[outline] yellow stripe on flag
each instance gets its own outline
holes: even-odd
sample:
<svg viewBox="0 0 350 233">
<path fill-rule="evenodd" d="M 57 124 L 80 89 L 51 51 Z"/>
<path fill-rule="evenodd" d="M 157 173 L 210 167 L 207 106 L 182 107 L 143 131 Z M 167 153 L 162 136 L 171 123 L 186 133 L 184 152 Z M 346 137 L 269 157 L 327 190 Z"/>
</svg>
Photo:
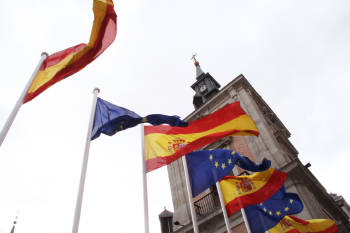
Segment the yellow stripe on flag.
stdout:
<svg viewBox="0 0 350 233">
<path fill-rule="evenodd" d="M 338 231 L 335 221 L 328 219 L 317 219 L 305 220 L 297 221 L 298 219 L 293 216 L 285 216 L 276 226 L 270 229 L 269 228 L 269 233 L 298 233 L 296 232 L 303 233 L 334 233 Z"/>
<path fill-rule="evenodd" d="M 226 131 L 227 130 L 235 129 L 240 130 L 244 130 L 248 128 L 252 130 L 258 131 L 254 123 L 248 115 L 241 115 L 241 116 L 207 131 L 202 132 L 198 133 L 186 134 L 167 134 L 155 133 L 149 134 L 145 136 L 145 156 L 146 160 L 158 157 L 164 157 L 168 156 L 172 154 L 169 148 L 169 144 L 177 140 L 181 140 L 183 144 L 187 144 L 197 139 L 213 133 Z M 238 132 L 233 135 L 251 135 L 251 134 L 244 132 Z"/>
</svg>

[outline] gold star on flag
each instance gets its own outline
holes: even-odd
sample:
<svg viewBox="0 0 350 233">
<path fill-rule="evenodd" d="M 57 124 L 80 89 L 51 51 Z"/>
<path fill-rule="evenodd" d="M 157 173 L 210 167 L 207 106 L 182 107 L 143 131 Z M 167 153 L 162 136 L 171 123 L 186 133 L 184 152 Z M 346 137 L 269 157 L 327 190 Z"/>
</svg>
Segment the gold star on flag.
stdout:
<svg viewBox="0 0 350 233">
<path fill-rule="evenodd" d="M 224 169 L 225 169 L 226 166 L 225 163 L 222 163 L 221 168 Z"/>
<path fill-rule="evenodd" d="M 232 164 L 232 163 L 231 159 L 228 159 L 228 163 L 229 165 Z"/>
<path fill-rule="evenodd" d="M 212 160 L 213 160 L 213 155 L 210 154 L 209 159 Z"/>
<path fill-rule="evenodd" d="M 289 209 L 288 207 L 284 207 L 286 208 L 283 210 L 287 212 Z"/>
<path fill-rule="evenodd" d="M 272 212 L 270 211 L 269 210 L 269 215 L 273 216 L 272 215 Z"/>
<path fill-rule="evenodd" d="M 292 204 L 293 203 L 293 199 L 291 199 L 288 201 Z"/>
<path fill-rule="evenodd" d="M 216 168 L 220 165 L 219 164 L 216 160 L 215 162 L 215 166 Z"/>
<path fill-rule="evenodd" d="M 278 211 L 276 213 L 277 216 L 281 215 L 281 213 L 282 212 Z"/>
<path fill-rule="evenodd" d="M 234 155 L 235 154 L 235 150 L 234 152 L 233 150 L 231 154 Z"/>
<path fill-rule="evenodd" d="M 264 204 L 261 203 L 258 205 L 262 206 Z"/>
<path fill-rule="evenodd" d="M 263 209 L 265 213 L 266 211 L 267 213 L 267 209 L 266 208 Z"/>
</svg>

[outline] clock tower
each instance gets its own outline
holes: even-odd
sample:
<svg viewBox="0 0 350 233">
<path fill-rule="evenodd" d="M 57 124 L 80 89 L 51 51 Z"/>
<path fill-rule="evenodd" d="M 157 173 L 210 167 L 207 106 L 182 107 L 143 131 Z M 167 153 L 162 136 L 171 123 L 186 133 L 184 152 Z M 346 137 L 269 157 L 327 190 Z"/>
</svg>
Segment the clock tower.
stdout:
<svg viewBox="0 0 350 233">
<path fill-rule="evenodd" d="M 190 87 L 196 92 L 193 98 L 193 104 L 196 110 L 219 92 L 220 84 L 208 73 L 204 73 L 194 55 L 193 58 L 195 60 L 194 64 L 196 67 L 196 82 Z"/>
<path fill-rule="evenodd" d="M 303 219 L 333 219 L 337 224 L 339 232 L 350 232 L 350 226 L 349 217 L 344 206 L 335 195 L 329 195 L 327 191 L 312 173 L 309 168 L 310 164 L 304 165 L 299 159 L 298 152 L 289 139 L 291 135 L 289 131 L 278 117 L 243 75 L 238 76 L 219 90 L 220 86 L 210 74 L 204 73 L 195 59 L 196 75 L 196 82 L 191 86 L 196 93 L 193 99 L 195 110 L 183 119 L 188 123 L 212 113 L 228 104 L 239 101 L 242 108 L 254 121 L 259 131 L 259 137 L 247 136 L 226 137 L 203 148 L 207 149 L 224 148 L 234 150 L 240 154 L 249 157 L 252 161 L 260 162 L 265 158 L 271 161 L 272 167 L 288 174 L 288 177 L 284 185 L 287 192 L 296 193 L 303 202 L 304 210 L 296 216 Z M 198 226 L 200 233 L 222 233 L 227 232 L 217 190 L 214 186 L 207 189 L 195 197 L 188 198 L 186 185 L 184 165 L 182 159 L 178 159 L 167 166 L 170 186 L 174 209 L 173 219 L 174 223 L 174 233 L 194 233 L 193 229 L 190 206 L 192 201 L 195 210 Z M 247 233 L 243 216 L 239 210 L 229 217 L 229 223 L 232 233 Z"/>
</svg>

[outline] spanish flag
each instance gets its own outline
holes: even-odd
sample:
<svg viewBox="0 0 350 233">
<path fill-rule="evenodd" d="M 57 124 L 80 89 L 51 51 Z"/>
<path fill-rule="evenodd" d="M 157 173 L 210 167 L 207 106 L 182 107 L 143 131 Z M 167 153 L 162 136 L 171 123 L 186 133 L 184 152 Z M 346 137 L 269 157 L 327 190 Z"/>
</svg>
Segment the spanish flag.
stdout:
<svg viewBox="0 0 350 233">
<path fill-rule="evenodd" d="M 288 215 L 290 216 L 285 216 L 276 226 L 270 229 L 269 228 L 269 233 L 333 233 L 338 232 L 338 229 L 336 225 L 335 221 L 328 219 L 319 219 L 303 220 L 298 218 L 294 216 Z"/>
<path fill-rule="evenodd" d="M 211 114 L 189 123 L 189 127 L 173 127 L 165 125 L 155 126 L 145 126 L 144 129 L 145 154 L 146 164 L 146 171 L 148 172 L 170 163 L 176 160 L 182 156 L 206 145 L 214 142 L 224 137 L 232 135 L 245 135 L 258 136 L 258 130 L 253 120 L 244 111 L 240 106 L 240 102 L 236 102 L 227 105 Z"/>
<path fill-rule="evenodd" d="M 88 44 L 80 44 L 55 53 L 47 57 L 47 58 L 42 65 L 28 90 L 28 91 L 23 101 L 24 104 L 29 101 L 54 84 L 79 71 L 99 56 L 114 40 L 116 36 L 116 14 L 114 10 L 114 6 L 112 0 L 94 0 L 93 4 L 94 20 L 89 42 Z"/>
<path fill-rule="evenodd" d="M 277 171 L 271 168 L 268 169 L 268 170 L 261 172 L 254 173 L 253 175 L 233 176 L 227 176 L 220 181 L 220 186 L 228 216 L 230 216 L 234 213 L 240 209 L 250 205 L 254 205 L 265 201 L 268 199 L 281 188 L 287 178 L 287 174 L 282 172 Z"/>
</svg>

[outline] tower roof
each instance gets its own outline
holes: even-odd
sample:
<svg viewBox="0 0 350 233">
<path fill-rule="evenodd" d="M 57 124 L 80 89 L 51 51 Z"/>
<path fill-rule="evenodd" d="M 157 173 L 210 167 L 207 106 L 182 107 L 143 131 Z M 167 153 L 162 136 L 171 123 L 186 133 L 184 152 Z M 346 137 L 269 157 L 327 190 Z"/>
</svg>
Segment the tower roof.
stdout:
<svg viewBox="0 0 350 233">
<path fill-rule="evenodd" d="M 196 79 L 198 79 L 203 73 L 204 75 L 204 73 L 200 66 L 198 61 L 196 59 L 194 63 L 194 64 L 196 67 Z"/>
<path fill-rule="evenodd" d="M 159 217 L 162 218 L 166 218 L 173 217 L 173 213 L 167 210 L 166 209 L 165 207 L 164 210 L 164 211 L 159 214 Z"/>
<path fill-rule="evenodd" d="M 200 66 L 198 61 L 196 59 L 196 55 L 198 54 L 194 54 L 192 57 L 193 61 L 194 59 L 194 64 L 196 68 L 196 79 L 198 80 L 201 75 L 204 74 L 204 73 Z"/>
</svg>

